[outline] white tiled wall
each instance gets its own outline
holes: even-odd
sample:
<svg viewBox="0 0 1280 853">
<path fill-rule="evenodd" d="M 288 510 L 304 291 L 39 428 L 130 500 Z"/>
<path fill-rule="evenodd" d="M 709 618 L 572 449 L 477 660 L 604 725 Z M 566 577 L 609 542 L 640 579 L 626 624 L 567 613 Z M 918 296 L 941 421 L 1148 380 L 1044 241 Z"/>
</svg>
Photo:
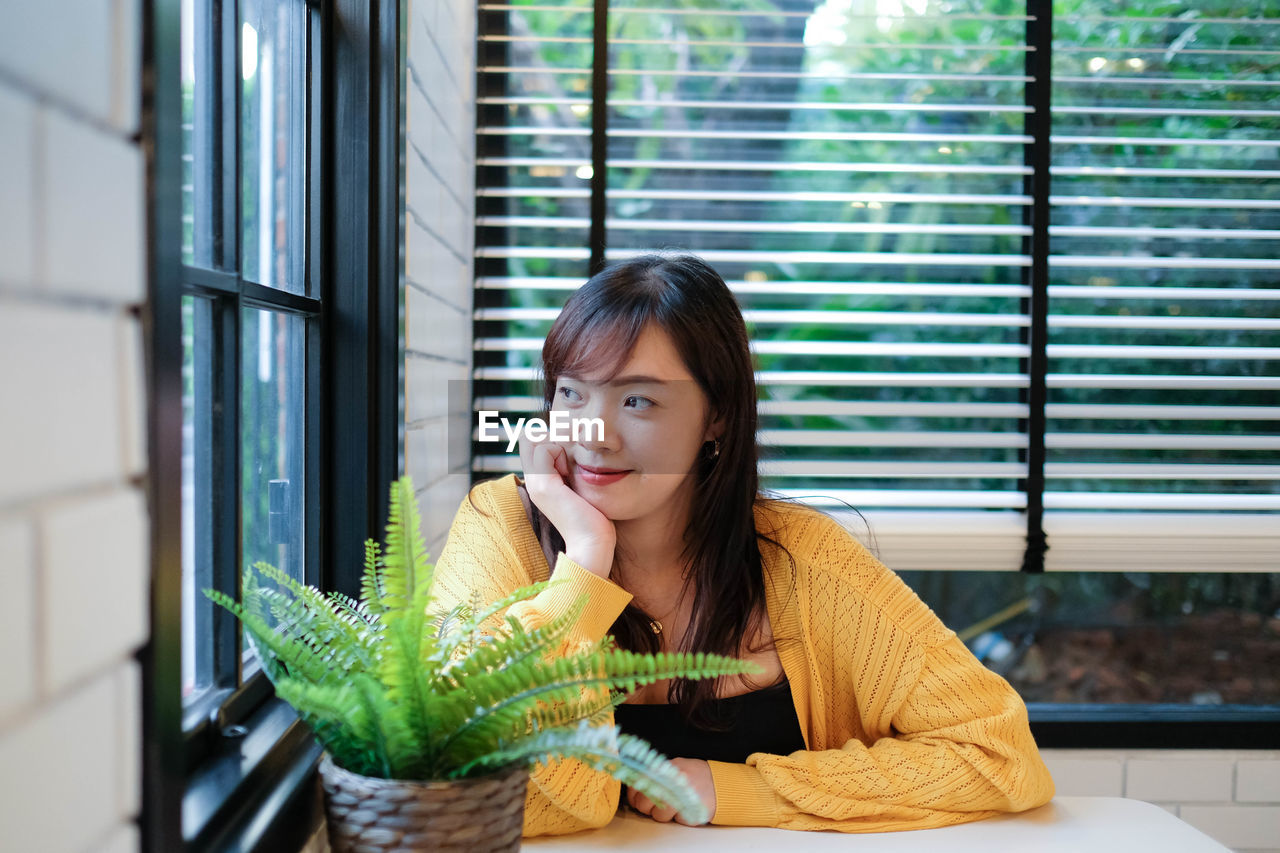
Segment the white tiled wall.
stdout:
<svg viewBox="0 0 1280 853">
<path fill-rule="evenodd" d="M 7 4 L 0 32 L 0 577 L 8 605 L 0 622 L 0 645 L 5 659 L 0 691 L 0 846 L 7 850 L 126 852 L 139 849 L 135 820 L 140 808 L 140 673 L 133 654 L 147 637 L 148 523 L 140 482 L 145 467 L 144 400 L 141 327 L 135 311 L 145 297 L 144 160 L 137 138 L 140 97 L 140 0 L 21 1 Z"/>
<path fill-rule="evenodd" d="M 442 0 L 411 0 L 409 5 L 406 95 L 406 172 L 405 419 L 405 468 L 417 485 L 429 550 L 438 555 L 455 510 L 466 491 L 470 475 L 463 461 L 469 441 L 469 413 L 449 410 L 448 383 L 467 380 L 471 367 L 474 218 L 474 101 L 476 9 L 474 4 Z"/>
<path fill-rule="evenodd" d="M 1061 796 L 1123 796 L 1159 804 L 1222 843 L 1238 851 L 1280 851 L 1280 752 L 1241 750 L 1171 750 L 1149 751 L 1077 750 L 1041 750 Z"/>
</svg>

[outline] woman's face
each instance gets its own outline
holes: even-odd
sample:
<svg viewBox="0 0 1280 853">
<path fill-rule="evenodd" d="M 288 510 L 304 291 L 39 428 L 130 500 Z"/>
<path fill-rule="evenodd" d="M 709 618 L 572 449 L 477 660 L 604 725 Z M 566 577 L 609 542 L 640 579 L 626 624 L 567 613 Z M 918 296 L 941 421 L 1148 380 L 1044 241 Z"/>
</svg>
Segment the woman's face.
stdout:
<svg viewBox="0 0 1280 853">
<path fill-rule="evenodd" d="M 686 368 L 668 334 L 652 323 L 643 330 L 625 364 L 614 378 L 606 382 L 598 371 L 586 376 L 558 376 L 552 411 L 564 411 L 572 418 L 599 418 L 603 424 L 603 436 L 583 433 L 567 446 L 571 463 L 569 486 L 611 520 L 625 522 L 680 509 L 692 492 L 692 471 L 703 444 L 717 435 L 718 424 L 708 424 L 708 404 L 705 394 Z"/>
</svg>

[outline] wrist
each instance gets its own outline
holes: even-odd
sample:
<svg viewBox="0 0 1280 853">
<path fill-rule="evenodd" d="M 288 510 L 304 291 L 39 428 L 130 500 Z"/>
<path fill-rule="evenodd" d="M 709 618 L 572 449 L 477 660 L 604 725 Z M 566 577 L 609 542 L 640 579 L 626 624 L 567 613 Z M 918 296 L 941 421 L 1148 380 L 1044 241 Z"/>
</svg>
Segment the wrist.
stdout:
<svg viewBox="0 0 1280 853">
<path fill-rule="evenodd" d="M 581 542 L 566 545 L 565 556 L 588 571 L 602 578 L 608 578 L 612 565 L 614 549 L 614 543 L 594 542 Z"/>
</svg>

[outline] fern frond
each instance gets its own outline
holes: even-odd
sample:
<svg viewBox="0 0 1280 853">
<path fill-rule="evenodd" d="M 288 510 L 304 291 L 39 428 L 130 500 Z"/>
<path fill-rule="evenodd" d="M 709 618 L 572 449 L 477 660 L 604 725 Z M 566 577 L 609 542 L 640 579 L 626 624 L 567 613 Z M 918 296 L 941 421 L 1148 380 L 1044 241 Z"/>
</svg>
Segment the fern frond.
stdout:
<svg viewBox="0 0 1280 853">
<path fill-rule="evenodd" d="M 581 720 L 589 722 L 594 726 L 613 724 L 612 716 L 617 704 L 608 694 L 602 696 L 597 692 L 582 695 L 573 699 L 566 703 L 551 705 L 540 703 L 530 712 L 528 729 L 522 737 L 529 733 L 551 728 L 571 726 Z"/>
<path fill-rule="evenodd" d="M 574 729 L 557 728 L 543 731 L 477 758 L 460 767 L 450 778 L 463 778 L 475 770 L 487 770 L 515 763 L 553 759 L 575 759 L 596 770 L 605 772 L 625 785 L 636 788 L 658 804 L 672 807 L 691 823 L 703 823 L 710 818 L 701 799 L 678 769 L 641 739 L 621 734 L 615 726 L 592 727 L 585 719 Z"/>
<path fill-rule="evenodd" d="M 617 650 L 607 652 L 597 650 L 583 654 L 547 660 L 535 658 L 491 672 L 471 674 L 464 682 L 465 692 L 475 705 L 475 711 L 462 725 L 445 737 L 438 752 L 447 759 L 462 763 L 522 730 L 528 716 L 540 702 L 551 705 L 571 702 L 594 689 L 631 691 L 642 685 L 677 677 L 708 678 L 761 671 L 757 665 L 732 658 L 702 653 L 659 653 L 652 656 Z"/>
<path fill-rule="evenodd" d="M 297 636 L 314 649 L 319 659 L 324 660 L 339 678 L 356 671 L 366 671 L 375 665 L 376 634 L 372 633 L 357 613 L 356 618 L 349 617 L 328 598 L 314 588 L 302 585 L 285 573 L 268 564 L 260 562 L 252 567 L 266 577 L 280 584 L 285 590 L 275 590 L 256 587 L 252 582 L 251 573 L 247 571 L 244 586 L 247 601 L 253 599 L 264 602 L 281 629 Z"/>
<path fill-rule="evenodd" d="M 482 629 L 498 614 L 516 603 L 530 599 L 549 587 L 563 581 L 544 581 L 519 588 L 500 599 L 484 606 L 458 604 L 450 613 L 451 619 L 441 618 L 437 630 L 443 662 L 453 657 L 455 652 L 469 642 L 474 643 Z M 459 622 L 455 628 L 452 622 Z"/>
<path fill-rule="evenodd" d="M 432 747 L 432 730 L 427 705 L 432 693 L 432 680 L 429 671 L 422 667 L 416 655 L 423 642 L 420 623 L 415 627 L 412 620 L 403 619 L 393 622 L 387 629 L 388 644 L 378 667 L 379 680 L 385 687 L 392 714 L 397 718 L 397 724 L 417 746 L 413 751 L 412 760 L 430 762 L 435 751 Z"/>
<path fill-rule="evenodd" d="M 358 601 L 335 590 L 327 592 L 326 596 L 339 618 L 343 619 L 357 629 L 376 632 L 381 628 L 380 623 L 376 615 L 372 613 L 365 602 Z"/>
<path fill-rule="evenodd" d="M 385 778 L 412 778 L 415 764 L 420 760 L 423 745 L 418 742 L 411 727 L 408 723 L 405 706 L 392 700 L 387 689 L 374 678 L 367 676 L 358 676 L 352 681 L 362 706 L 369 717 L 373 734 L 371 744 L 378 763 L 377 771 L 365 775 L 375 775 Z"/>
<path fill-rule="evenodd" d="M 324 745 L 341 765 L 345 766 L 353 753 L 363 748 L 375 738 L 368 715 L 350 683 L 335 685 L 319 685 L 287 678 L 275 684 L 277 695 L 297 710 L 300 719 L 312 729 Z"/>
<path fill-rule="evenodd" d="M 281 626 L 282 631 L 274 628 L 257 613 L 250 612 L 220 590 L 204 589 L 205 595 L 216 604 L 224 607 L 239 618 L 264 665 L 264 670 L 274 685 L 282 678 L 293 678 L 319 685 L 328 679 L 330 669 L 315 648 L 307 643 L 305 636 L 296 634 L 286 626 Z"/>
<path fill-rule="evenodd" d="M 389 519 L 386 529 L 386 545 L 383 557 L 384 594 L 381 600 L 389 615 L 411 609 L 429 595 L 433 579 L 433 566 L 429 563 L 421 528 L 420 515 L 411 479 L 406 476 L 392 484 Z"/>
<path fill-rule="evenodd" d="M 361 578 L 361 600 L 370 613 L 377 616 L 384 612 L 385 608 L 382 603 L 385 596 L 385 590 L 382 576 L 383 562 L 380 545 L 374 540 L 370 539 L 365 541 L 365 557 L 364 568 Z"/>
<path fill-rule="evenodd" d="M 533 630 L 526 630 L 516 619 L 509 617 L 504 632 L 486 637 L 487 642 L 467 647 L 466 643 L 457 644 L 449 655 L 452 660 L 437 660 L 440 676 L 450 686 L 457 686 L 472 676 L 510 667 L 538 655 L 543 655 L 555 650 L 573 625 L 577 622 L 587 603 L 587 596 L 582 594 L 566 612 Z M 441 643 L 440 650 L 442 657 L 447 647 Z M 460 645 L 465 654 L 456 653 Z"/>
<path fill-rule="evenodd" d="M 472 611 L 466 603 L 459 603 L 446 612 L 437 612 L 430 615 L 432 630 L 438 642 L 442 643 L 461 630 L 461 626 L 468 620 L 468 614 Z"/>
</svg>

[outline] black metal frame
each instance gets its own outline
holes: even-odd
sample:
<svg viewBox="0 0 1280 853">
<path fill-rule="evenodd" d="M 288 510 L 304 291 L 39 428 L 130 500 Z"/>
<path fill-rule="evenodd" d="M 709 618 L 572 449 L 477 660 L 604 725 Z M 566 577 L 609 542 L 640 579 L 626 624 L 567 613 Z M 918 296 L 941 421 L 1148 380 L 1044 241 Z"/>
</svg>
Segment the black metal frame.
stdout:
<svg viewBox="0 0 1280 853">
<path fill-rule="evenodd" d="M 589 243 L 590 249 L 589 274 L 593 276 L 605 267 L 607 244 L 607 184 L 609 85 L 608 79 L 609 51 L 608 28 L 609 0 L 594 0 L 593 13 L 593 28 L 591 134 L 592 177 L 590 183 L 590 220 Z"/>
<path fill-rule="evenodd" d="M 182 267 L 182 293 L 207 300 L 212 322 L 207 340 L 212 378 L 209 384 L 212 420 L 208 446 L 197 445 L 197 453 L 212 459 L 213 493 L 209 502 L 212 587 L 238 596 L 243 536 L 241 508 L 241 343 L 245 309 L 260 309 L 302 320 L 304 378 L 301 399 L 303 447 L 314 448 L 324 441 L 325 425 L 311 413 L 322 411 L 320 321 L 324 314 L 324 301 L 258 284 L 246 278 L 242 269 L 243 245 L 242 154 L 239 135 L 242 111 L 239 66 L 240 0 L 214 0 L 206 7 L 213 18 L 211 58 L 218 58 L 208 81 L 196 80 L 210 111 L 203 117 L 220 142 L 208 163 L 210 193 L 206 201 L 220 222 L 213 230 L 215 249 L 211 254 L 211 267 Z M 262 673 L 244 674 L 242 634 L 234 617 L 219 607 L 212 611 L 214 687 L 184 713 L 187 765 L 195 768 L 220 751 L 220 739 L 271 696 L 271 687 Z M 319 582 L 319 528 L 315 504 L 300 502 L 306 541 L 296 538 L 292 544 L 304 546 L 304 580 Z M 306 36 L 303 41 L 304 63 L 320 44 L 318 12 L 301 5 Z M 310 149 L 311 134 L 299 134 L 299 153 L 307 174 L 316 172 L 324 151 Z M 315 121 L 314 105 L 321 103 L 324 87 L 320 80 L 310 81 L 301 121 L 305 125 Z M 318 477 L 317 456 L 311 451 L 299 460 L 305 486 Z M 313 293 L 323 286 L 307 276 L 322 277 L 323 268 L 304 262 L 302 290 Z M 304 193 L 304 221 L 323 215 L 324 207 Z"/>
<path fill-rule="evenodd" d="M 1030 208 L 1024 208 L 1024 223 L 1031 227 L 1031 235 L 1023 239 L 1023 252 L 1031 257 L 1031 266 L 1024 269 L 1024 282 L 1030 287 L 1031 297 L 1023 300 L 1023 310 L 1031 321 L 1023 333 L 1023 340 L 1031 352 L 1022 365 L 1029 381 L 1023 397 L 1029 408 L 1029 418 L 1025 426 L 1028 442 L 1025 458 L 1028 475 L 1021 485 L 1027 498 L 1026 517 L 1027 533 L 1022 572 L 1035 573 L 1044 572 L 1044 556 L 1048 546 L 1044 530 L 1045 448 L 1048 356 L 1048 260 L 1049 256 L 1052 69 L 1052 0 L 1028 0 L 1027 43 L 1033 49 L 1026 52 L 1025 71 L 1031 81 L 1025 88 L 1025 101 L 1030 109 L 1024 120 L 1024 133 L 1033 140 L 1024 150 L 1025 161 L 1031 172 L 1024 179 L 1023 192 L 1033 200 Z"/>
<path fill-rule="evenodd" d="M 261 675 L 207 696 L 204 702 L 185 710 L 181 699 L 181 543 L 182 383 L 181 302 L 184 291 L 212 298 L 224 315 L 254 305 L 309 318 L 305 347 L 308 396 L 304 410 L 307 529 L 316 533 L 305 546 L 309 580 L 354 593 L 363 540 L 380 532 L 388 489 L 400 468 L 401 401 L 399 392 L 402 222 L 400 205 L 405 0 L 304 0 L 310 46 L 311 101 L 318 113 L 305 132 L 310 178 L 305 190 L 309 251 L 304 262 L 310 296 L 290 294 L 243 280 L 238 266 L 239 204 L 211 206 L 226 239 L 208 249 L 220 272 L 184 268 L 180 254 L 182 223 L 180 0 L 149 0 L 144 5 L 142 141 L 147 155 L 148 302 L 142 313 L 148 340 L 148 494 L 152 523 L 151 639 L 142 651 L 144 756 L 142 846 L 149 851 L 300 848 L 318 824 L 317 743 Z M 225 404 L 217 435 L 224 478 L 235 478 L 239 389 L 235 369 L 213 376 Z M 224 167 L 206 176 L 211 187 L 238 187 L 238 106 L 234 121 L 215 121 L 206 147 Z M 208 45 L 223 73 L 231 75 L 238 99 L 236 0 L 208 0 L 224 24 Z M 215 499 L 208 509 L 220 517 L 213 535 L 224 574 L 237 574 L 239 523 L 234 485 L 230 502 Z M 238 361 L 237 317 L 224 317 L 219 343 L 229 361 Z M 239 659 L 238 630 L 229 618 L 219 630 L 221 653 Z"/>
<path fill-rule="evenodd" d="M 152 571 L 150 639 L 138 655 L 142 664 L 143 792 L 140 820 L 143 847 L 152 852 L 181 850 L 183 756 L 181 682 L 181 628 L 182 590 L 181 567 L 182 379 L 181 302 L 182 181 L 181 88 L 181 5 L 179 0 L 149 0 L 142 8 L 143 93 L 140 117 L 148 198 L 146 213 L 148 300 L 143 310 L 148 384 L 147 431 L 149 476 L 147 483 Z"/>
<path fill-rule="evenodd" d="M 1280 708 L 1273 706 L 1230 706 L 1206 707 L 1171 704 L 1142 705 L 1029 703 L 1028 707 L 1033 735 L 1041 748 L 1177 749 L 1280 749 Z"/>
</svg>

